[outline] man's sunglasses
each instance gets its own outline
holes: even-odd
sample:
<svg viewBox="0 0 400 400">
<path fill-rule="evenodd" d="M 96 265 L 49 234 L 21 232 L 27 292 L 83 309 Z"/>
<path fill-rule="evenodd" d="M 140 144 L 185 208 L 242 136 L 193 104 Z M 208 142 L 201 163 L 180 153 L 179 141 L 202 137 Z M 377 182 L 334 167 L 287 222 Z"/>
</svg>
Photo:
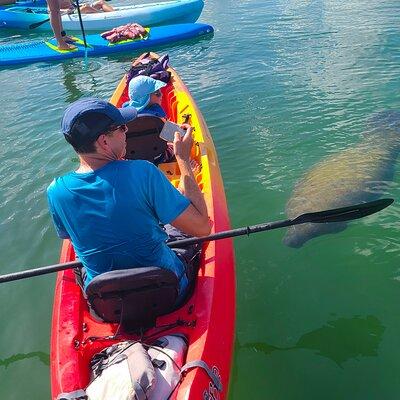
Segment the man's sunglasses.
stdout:
<svg viewBox="0 0 400 400">
<path fill-rule="evenodd" d="M 114 125 L 110 126 L 108 130 L 104 133 L 111 133 L 117 130 L 122 130 L 126 132 L 128 129 L 127 125 L 126 124 L 122 124 L 117 126 Z"/>
</svg>

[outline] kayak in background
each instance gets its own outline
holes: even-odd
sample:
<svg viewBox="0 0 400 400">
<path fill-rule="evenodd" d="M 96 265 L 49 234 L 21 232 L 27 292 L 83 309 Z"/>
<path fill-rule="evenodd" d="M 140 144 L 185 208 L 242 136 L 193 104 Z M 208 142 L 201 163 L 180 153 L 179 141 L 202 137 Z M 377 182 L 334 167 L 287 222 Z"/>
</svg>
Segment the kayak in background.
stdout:
<svg viewBox="0 0 400 400">
<path fill-rule="evenodd" d="M 51 332 L 50 365 L 52 400 L 62 393 L 82 393 L 89 383 L 91 372 L 90 363 L 94 355 L 114 344 L 129 340 L 138 340 L 147 345 L 165 335 L 185 336 L 188 347 L 183 359 L 185 372 L 171 394 L 163 398 L 184 400 L 226 399 L 231 371 L 235 328 L 235 266 L 232 239 L 228 238 L 220 241 L 212 241 L 204 244 L 198 272 L 193 290 L 182 306 L 160 314 L 155 315 L 160 303 L 167 302 L 167 297 L 160 296 L 161 284 L 157 279 L 134 283 L 135 288 L 124 287 L 128 279 L 113 281 L 116 271 L 106 285 L 120 301 L 114 304 L 118 309 L 113 309 L 111 322 L 104 322 L 91 311 L 81 289 L 75 281 L 73 269 L 58 272 L 56 281 Z M 224 189 L 216 152 L 210 133 L 202 116 L 189 91 L 173 69 L 169 68 L 171 80 L 162 90 L 162 106 L 171 121 L 180 124 L 187 122 L 194 127 L 194 140 L 191 157 L 198 167 L 195 173 L 196 180 L 204 195 L 212 225 L 212 233 L 231 229 Z M 152 160 L 160 140 L 159 135 L 161 126 L 154 123 L 148 116 L 129 122 L 126 136 L 128 158 Z M 180 172 L 176 161 L 160 164 L 159 168 L 175 187 L 179 184 Z M 118 108 L 129 99 L 127 80 L 124 76 L 110 100 Z M 74 261 L 76 256 L 70 240 L 63 240 L 60 263 Z M 103 293 L 99 301 L 108 309 L 112 300 L 111 293 Z M 118 271 L 124 274 L 140 274 L 139 270 L 153 270 L 151 267 Z M 144 327 L 132 315 L 153 321 Z M 145 314 L 141 309 L 148 300 L 146 296 L 153 297 Z M 161 398 L 156 386 L 154 396 L 150 395 L 148 399 Z M 121 307 L 129 317 L 123 322 Z M 128 325 L 140 334 L 129 334 Z M 87 288 L 88 296 L 92 298 L 90 283 Z M 132 301 L 130 289 L 133 296 L 140 296 Z M 157 117 L 149 116 L 160 121 Z"/>
<path fill-rule="evenodd" d="M 213 27 L 207 24 L 197 23 L 190 23 L 186 24 L 181 24 L 147 28 L 147 36 L 141 39 L 126 40 L 116 43 L 110 43 L 99 34 L 86 35 L 87 49 L 88 57 L 100 56 L 110 54 L 129 51 L 133 51 L 167 44 L 182 40 L 194 38 L 205 35 L 210 34 L 214 31 Z M 44 41 L 30 41 L 7 45 L 9 44 L 0 45 L 0 67 L 5 66 L 38 62 L 48 62 L 81 57 L 85 57 L 85 49 L 83 40 L 77 37 L 74 43 L 77 47 L 75 50 L 59 50 L 55 39 Z"/>
<path fill-rule="evenodd" d="M 115 6 L 114 11 L 85 14 L 81 14 L 85 31 L 98 31 L 111 29 L 118 25 L 122 25 L 133 22 L 138 23 L 144 26 L 152 26 L 183 23 L 189 23 L 196 22 L 200 15 L 204 6 L 204 0 L 174 0 L 172 1 L 126 6 Z M 17 29 L 21 29 L 33 31 L 51 31 L 47 9 L 38 7 L 37 8 L 23 7 L 16 3 L 15 7 L 11 7 L 4 10 L 0 10 L 0 28 Z M 81 31 L 78 13 L 75 13 L 62 15 L 62 20 L 63 28 L 67 31 Z"/>
<path fill-rule="evenodd" d="M 46 7 L 47 5 L 46 1 L 44 0 L 22 0 L 14 3 L 0 5 L 0 10 L 16 6 L 25 7 Z"/>
</svg>

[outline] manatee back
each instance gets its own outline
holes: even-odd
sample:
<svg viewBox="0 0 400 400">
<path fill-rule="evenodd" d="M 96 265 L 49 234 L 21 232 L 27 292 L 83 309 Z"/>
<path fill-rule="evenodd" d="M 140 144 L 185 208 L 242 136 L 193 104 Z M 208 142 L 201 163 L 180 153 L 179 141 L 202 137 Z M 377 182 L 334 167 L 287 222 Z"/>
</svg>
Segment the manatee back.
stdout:
<svg viewBox="0 0 400 400">
<path fill-rule="evenodd" d="M 364 134 L 365 137 L 376 135 L 380 136 L 384 135 L 385 137 L 393 135 L 394 138 L 400 138 L 400 110 L 385 110 L 374 114 L 368 119 L 367 124 L 367 130 Z"/>
</svg>

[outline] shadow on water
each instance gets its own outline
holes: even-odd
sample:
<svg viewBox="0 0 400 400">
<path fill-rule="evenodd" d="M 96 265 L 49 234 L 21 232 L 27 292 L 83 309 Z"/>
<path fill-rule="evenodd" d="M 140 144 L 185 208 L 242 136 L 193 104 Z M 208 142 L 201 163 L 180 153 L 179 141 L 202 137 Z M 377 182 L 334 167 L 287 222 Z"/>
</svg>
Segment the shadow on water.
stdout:
<svg viewBox="0 0 400 400">
<path fill-rule="evenodd" d="M 243 345 L 239 345 L 240 348 L 250 348 L 268 355 L 275 351 L 283 351 L 299 349 L 315 350 L 315 354 L 328 358 L 334 362 L 343 369 L 343 363 L 350 359 L 354 359 L 358 357 L 374 357 L 378 355 L 377 351 L 383 335 L 385 328 L 377 318 L 373 316 L 368 316 L 364 318 L 358 316 L 353 318 L 340 318 L 336 320 L 328 322 L 325 326 L 305 334 L 299 339 L 295 346 L 289 347 L 279 347 L 260 342 L 248 343 Z"/>
<path fill-rule="evenodd" d="M 49 366 L 50 364 L 50 355 L 44 352 L 36 351 L 38 352 L 34 352 L 17 354 L 5 359 L 0 359 L 0 366 L 5 366 L 3 367 L 8 368 L 9 365 L 19 361 L 37 357 L 41 363 L 45 364 L 43 365 Z"/>
</svg>

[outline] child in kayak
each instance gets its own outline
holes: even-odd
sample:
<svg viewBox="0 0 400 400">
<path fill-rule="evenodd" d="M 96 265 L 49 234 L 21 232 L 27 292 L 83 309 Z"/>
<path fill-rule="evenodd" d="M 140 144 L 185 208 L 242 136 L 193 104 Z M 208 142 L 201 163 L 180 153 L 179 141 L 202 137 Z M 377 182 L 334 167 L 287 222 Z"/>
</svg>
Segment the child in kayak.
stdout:
<svg viewBox="0 0 400 400">
<path fill-rule="evenodd" d="M 166 83 L 144 75 L 140 75 L 131 79 L 129 83 L 129 95 L 130 101 L 123 104 L 123 107 L 134 107 L 137 111 L 138 115 L 145 114 L 150 114 L 160 118 L 165 122 L 166 118 L 166 114 L 161 105 L 162 99 L 162 93 L 160 89 L 167 85 Z M 163 162 L 170 162 L 175 159 L 173 147 L 172 143 L 168 143 L 166 151 L 156 158 L 154 163 L 157 165 Z"/>
<path fill-rule="evenodd" d="M 162 99 L 162 93 L 160 89 L 166 86 L 166 83 L 152 78 L 148 76 L 140 75 L 131 79 L 129 83 L 129 95 L 130 101 L 124 103 L 123 107 L 133 107 L 137 110 L 138 114 L 151 114 L 156 116 L 165 120 L 166 114 L 161 105 Z"/>
</svg>

